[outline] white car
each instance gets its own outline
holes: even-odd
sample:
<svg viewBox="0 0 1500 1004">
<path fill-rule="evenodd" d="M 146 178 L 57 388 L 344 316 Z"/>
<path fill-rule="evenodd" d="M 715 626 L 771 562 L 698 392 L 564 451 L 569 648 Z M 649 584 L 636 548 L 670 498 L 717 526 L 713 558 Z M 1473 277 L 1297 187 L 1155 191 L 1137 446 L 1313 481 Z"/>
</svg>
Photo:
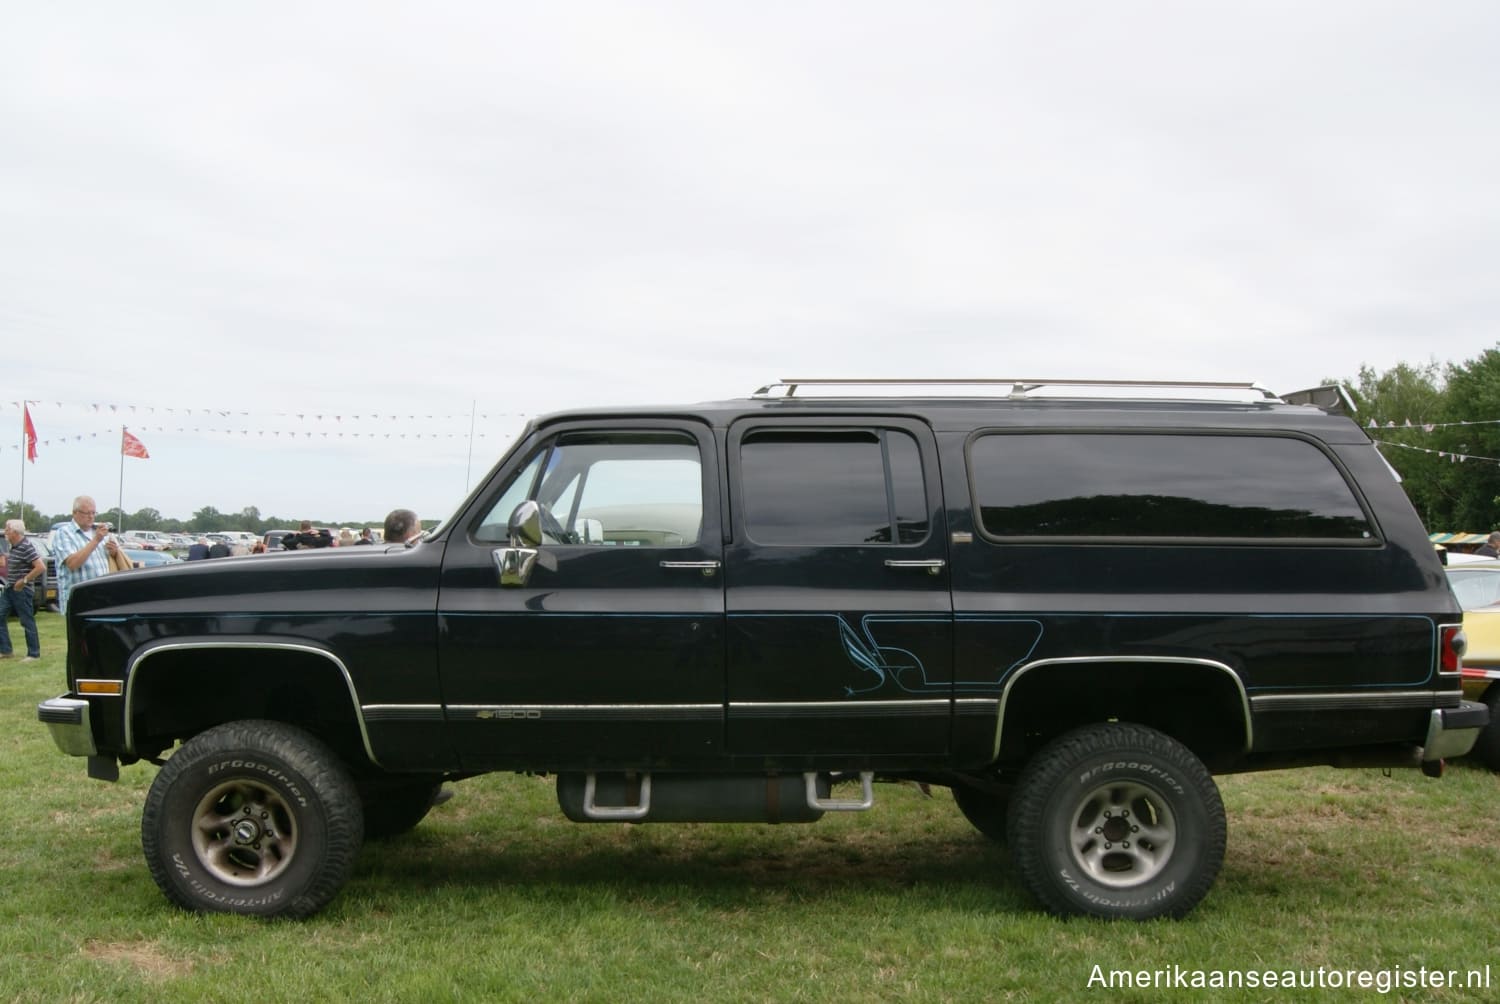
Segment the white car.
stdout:
<svg viewBox="0 0 1500 1004">
<path fill-rule="evenodd" d="M 167 535 L 153 531 L 141 531 L 131 530 L 124 532 L 121 536 L 126 546 L 132 546 L 147 550 L 166 550 L 171 546 L 171 542 Z"/>
</svg>

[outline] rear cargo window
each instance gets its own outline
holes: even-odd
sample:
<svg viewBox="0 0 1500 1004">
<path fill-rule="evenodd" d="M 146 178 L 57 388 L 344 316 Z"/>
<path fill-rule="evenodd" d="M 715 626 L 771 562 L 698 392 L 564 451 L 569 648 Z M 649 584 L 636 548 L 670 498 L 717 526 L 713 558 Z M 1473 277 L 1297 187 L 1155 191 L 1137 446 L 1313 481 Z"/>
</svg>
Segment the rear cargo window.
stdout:
<svg viewBox="0 0 1500 1004">
<path fill-rule="evenodd" d="M 1344 477 L 1328 455 L 1309 442 L 1291 437 L 1183 434 L 1025 433 L 980 435 L 970 446 L 970 472 L 982 529 L 987 535 L 1002 537 L 1174 538 L 1363 540 L 1373 536 L 1367 517 Z"/>
</svg>

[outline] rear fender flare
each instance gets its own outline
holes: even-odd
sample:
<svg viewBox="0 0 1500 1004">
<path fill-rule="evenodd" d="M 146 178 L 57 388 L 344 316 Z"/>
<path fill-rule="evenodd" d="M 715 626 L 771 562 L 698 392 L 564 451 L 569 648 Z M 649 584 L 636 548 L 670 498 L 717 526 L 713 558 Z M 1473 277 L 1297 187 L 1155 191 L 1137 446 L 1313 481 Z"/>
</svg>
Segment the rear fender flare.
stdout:
<svg viewBox="0 0 1500 1004">
<path fill-rule="evenodd" d="M 1249 699 L 1242 679 L 1232 668 L 1224 663 L 1209 659 L 1177 656 L 1098 656 L 1058 658 L 1038 660 L 1024 665 L 1008 678 L 1000 697 L 992 757 L 998 760 L 1006 721 L 1007 705 L 1014 685 L 1027 673 L 1047 666 L 1122 663 L 1151 664 L 1168 664 L 1196 666 L 1222 673 L 1232 682 L 1238 695 L 1243 717 L 1244 739 L 1243 752 L 1248 752 L 1253 746 L 1253 729 Z"/>
</svg>

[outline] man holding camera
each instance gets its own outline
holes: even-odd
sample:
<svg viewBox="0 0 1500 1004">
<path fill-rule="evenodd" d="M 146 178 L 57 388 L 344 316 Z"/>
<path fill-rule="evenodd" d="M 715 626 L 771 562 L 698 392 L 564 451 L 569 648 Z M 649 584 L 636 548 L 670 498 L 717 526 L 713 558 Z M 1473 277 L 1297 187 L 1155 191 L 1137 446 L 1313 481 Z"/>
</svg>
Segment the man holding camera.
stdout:
<svg viewBox="0 0 1500 1004">
<path fill-rule="evenodd" d="M 94 500 L 87 496 L 79 496 L 73 501 L 72 520 L 53 526 L 51 545 L 57 560 L 58 600 L 60 610 L 66 614 L 68 598 L 72 588 L 82 582 L 108 574 L 111 569 L 107 553 L 119 554 L 118 542 L 111 536 L 109 524 L 95 524 L 97 508 Z"/>
</svg>

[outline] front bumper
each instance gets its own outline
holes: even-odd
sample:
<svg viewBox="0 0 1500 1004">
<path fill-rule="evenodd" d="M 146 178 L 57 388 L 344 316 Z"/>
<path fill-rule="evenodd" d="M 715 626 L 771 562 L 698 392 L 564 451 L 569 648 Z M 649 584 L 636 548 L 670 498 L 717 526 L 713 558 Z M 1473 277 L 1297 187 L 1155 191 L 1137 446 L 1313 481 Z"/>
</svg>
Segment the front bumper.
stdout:
<svg viewBox="0 0 1500 1004">
<path fill-rule="evenodd" d="M 1422 761 L 1428 763 L 1461 756 L 1468 753 L 1489 721 L 1489 710 L 1485 704 L 1471 701 L 1461 701 L 1458 708 L 1432 709 L 1426 741 L 1423 746 Z"/>
<path fill-rule="evenodd" d="M 53 741 L 63 753 L 73 756 L 97 756 L 98 752 L 94 739 L 90 717 L 90 703 L 86 700 L 65 696 L 44 700 L 37 707 L 38 720 L 48 726 Z"/>
</svg>

